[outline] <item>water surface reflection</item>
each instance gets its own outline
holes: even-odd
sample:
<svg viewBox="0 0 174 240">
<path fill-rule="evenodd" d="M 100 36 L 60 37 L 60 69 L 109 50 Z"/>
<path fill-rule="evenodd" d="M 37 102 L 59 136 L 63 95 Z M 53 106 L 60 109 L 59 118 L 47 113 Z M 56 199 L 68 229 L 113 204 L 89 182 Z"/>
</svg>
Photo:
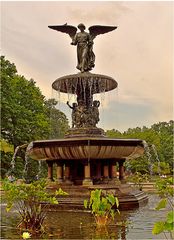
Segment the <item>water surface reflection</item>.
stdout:
<svg viewBox="0 0 174 240">
<path fill-rule="evenodd" d="M 122 211 L 120 215 L 116 214 L 116 219 L 112 222 L 107 227 L 97 228 L 93 216 L 89 213 L 85 212 L 49 212 L 46 219 L 45 223 L 47 230 L 47 235 L 40 237 L 32 237 L 32 239 L 73 239 L 112 239 L 116 240 L 118 239 L 125 240 L 158 239 L 164 239 L 164 235 L 162 234 L 154 236 L 152 234 L 152 228 L 155 221 L 163 220 L 165 217 L 166 210 L 160 211 L 155 211 L 154 209 L 159 198 L 155 195 L 151 194 L 149 196 L 149 202 L 147 205 L 136 210 L 126 211 Z M 1 219 L 1 239 L 20 239 L 19 233 L 15 228 L 18 219 L 15 210 L 12 212 L 7 214 L 5 211 L 5 206 L 6 205 L 2 204 Z"/>
</svg>

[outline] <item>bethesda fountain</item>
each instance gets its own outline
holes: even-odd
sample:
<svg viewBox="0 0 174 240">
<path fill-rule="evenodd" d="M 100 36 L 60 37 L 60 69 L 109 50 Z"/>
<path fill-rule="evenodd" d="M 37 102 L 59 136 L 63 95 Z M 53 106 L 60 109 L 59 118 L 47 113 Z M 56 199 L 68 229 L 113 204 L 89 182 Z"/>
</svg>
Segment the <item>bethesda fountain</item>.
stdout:
<svg viewBox="0 0 174 240">
<path fill-rule="evenodd" d="M 74 94 L 77 100 L 71 105 L 67 102 L 68 107 L 72 108 L 72 126 L 68 131 L 63 139 L 58 139 L 38 141 L 34 141 L 29 144 L 27 150 L 27 155 L 36 160 L 46 161 L 48 168 L 48 179 L 53 182 L 53 170 L 55 165 L 57 178 L 55 181 L 57 186 L 62 186 L 60 187 L 70 195 L 60 198 L 58 207 L 70 209 L 83 208 L 83 200 L 89 196 L 92 189 L 99 188 L 106 192 L 110 192 L 119 198 L 120 206 L 121 209 L 129 209 L 140 206 L 142 203 L 147 202 L 147 195 L 141 191 L 133 189 L 124 181 L 124 161 L 130 161 L 144 154 L 144 141 L 137 139 L 112 139 L 106 137 L 103 129 L 97 127 L 99 120 L 99 110 L 100 102 L 97 100 L 93 100 L 93 96 L 96 94 L 110 91 L 118 87 L 118 83 L 111 77 L 100 74 L 96 74 L 89 72 L 95 67 L 95 55 L 93 51 L 94 38 L 98 35 L 107 33 L 118 28 L 114 26 L 106 26 L 96 25 L 89 27 L 89 32 L 85 32 L 85 25 L 81 23 L 78 26 L 79 32 L 77 32 L 77 28 L 67 24 L 55 26 L 49 26 L 51 29 L 68 34 L 72 40 L 71 44 L 77 46 L 77 68 L 80 73 L 63 76 L 53 82 L 52 87 L 56 91 L 69 94 Z M 118 175 L 116 165 L 118 165 Z"/>
</svg>

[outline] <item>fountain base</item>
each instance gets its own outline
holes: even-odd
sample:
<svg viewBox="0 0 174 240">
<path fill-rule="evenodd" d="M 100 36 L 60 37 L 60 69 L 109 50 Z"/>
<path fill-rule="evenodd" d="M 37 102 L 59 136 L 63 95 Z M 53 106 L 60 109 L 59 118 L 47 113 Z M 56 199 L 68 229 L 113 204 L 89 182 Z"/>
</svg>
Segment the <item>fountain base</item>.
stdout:
<svg viewBox="0 0 174 240">
<path fill-rule="evenodd" d="M 89 186 L 81 185 L 77 186 L 73 185 L 69 186 L 64 184 L 60 185 L 55 183 L 52 183 L 48 188 L 51 192 L 60 187 L 61 187 L 63 191 L 67 192 L 69 195 L 65 196 L 59 196 L 58 199 L 59 205 L 53 204 L 52 203 L 49 207 L 50 210 L 69 210 L 73 211 L 80 210 L 85 210 L 84 205 L 84 200 L 90 198 L 90 192 L 93 190 L 97 189 L 101 189 L 105 193 L 110 193 L 119 198 L 119 209 L 122 210 L 129 210 L 137 208 L 144 205 L 148 202 L 148 198 L 147 194 L 141 191 L 131 188 L 130 185 L 126 184 L 111 184 L 113 183 L 105 184 L 100 184 Z"/>
</svg>

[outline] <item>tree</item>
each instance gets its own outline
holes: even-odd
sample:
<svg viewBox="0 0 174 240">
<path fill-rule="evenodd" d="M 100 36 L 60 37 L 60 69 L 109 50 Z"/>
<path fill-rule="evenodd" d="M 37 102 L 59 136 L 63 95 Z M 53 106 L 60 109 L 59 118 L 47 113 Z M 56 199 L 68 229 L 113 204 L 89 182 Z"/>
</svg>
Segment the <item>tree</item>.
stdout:
<svg viewBox="0 0 174 240">
<path fill-rule="evenodd" d="M 14 149 L 20 145 L 27 144 L 32 141 L 37 140 L 51 138 L 58 138 L 63 137 L 65 133 L 68 128 L 68 121 L 65 115 L 61 112 L 55 107 L 57 103 L 54 99 L 46 100 L 37 86 L 33 79 L 28 80 L 23 76 L 17 74 L 17 70 L 15 65 L 9 61 L 4 58 L 6 57 L 2 56 L 0 57 L 1 63 L 1 115 L 1 135 L 4 140 L 8 144 L 12 145 Z M 8 168 L 9 170 L 12 156 L 12 152 L 6 153 L 1 149 L 2 158 L 2 162 L 1 169 L 3 172 L 4 177 Z M 19 155 L 21 156 L 16 159 L 17 160 L 15 169 L 15 173 L 17 177 L 21 177 L 22 173 L 21 169 L 23 169 L 24 165 L 25 154 L 24 150 L 20 149 Z M 38 163 L 36 162 L 29 165 L 30 175 L 32 176 L 36 171 Z"/>
<path fill-rule="evenodd" d="M 0 167 L 1 169 L 1 177 L 4 178 L 7 171 L 7 169 L 11 168 L 10 167 L 10 162 L 8 161 L 11 157 L 12 159 L 12 157 L 14 150 L 13 146 L 9 144 L 9 143 L 2 139 L 0 142 L 1 159 Z"/>
<path fill-rule="evenodd" d="M 157 173 L 157 167 L 160 163 L 161 161 L 161 171 L 164 167 L 165 162 L 166 163 L 166 167 L 170 165 L 170 172 L 172 172 L 173 166 L 173 133 L 174 121 L 170 120 L 172 121 L 166 122 L 161 122 L 154 124 L 149 128 L 145 127 L 145 126 L 141 128 L 137 127 L 132 129 L 130 128 L 126 131 L 122 133 L 114 129 L 112 130 L 108 130 L 106 133 L 108 137 L 128 138 L 132 139 L 133 138 L 141 139 L 146 141 L 149 147 L 148 149 L 149 153 L 147 154 L 146 154 L 142 157 L 129 161 L 129 167 L 130 169 L 133 173 L 139 171 L 137 172 L 145 173 L 149 172 L 150 167 L 150 163 L 153 170 L 154 167 L 154 173 Z M 151 158 L 149 160 L 147 155 L 149 155 L 150 154 Z"/>
<path fill-rule="evenodd" d="M 1 59 L 1 91 L 2 95 L 1 100 L 1 109 L 2 117 L 1 121 L 2 133 L 2 137 L 10 143 L 15 147 L 21 144 L 30 142 L 30 141 L 38 139 L 42 139 L 48 136 L 50 130 L 49 127 L 49 121 L 47 115 L 47 109 L 44 104 L 45 98 L 41 93 L 40 88 L 36 87 L 35 83 L 32 79 L 28 81 L 22 76 L 18 75 L 14 64 L 12 64 L 2 56 Z"/>
<path fill-rule="evenodd" d="M 169 164 L 171 169 L 173 168 L 173 139 L 174 121 L 172 120 L 168 121 L 170 122 L 160 122 L 157 124 L 153 124 L 151 128 L 154 129 L 159 136 L 160 142 L 160 149 L 158 149 L 158 150 L 160 157 L 161 161 L 163 161 Z"/>
<path fill-rule="evenodd" d="M 50 133 L 49 138 L 60 138 L 64 137 L 65 134 L 69 127 L 68 122 L 68 120 L 66 116 L 63 112 L 60 111 L 56 108 L 57 102 L 55 99 L 48 99 L 45 104 L 46 104 L 47 110 L 47 115 L 50 120 Z"/>
</svg>

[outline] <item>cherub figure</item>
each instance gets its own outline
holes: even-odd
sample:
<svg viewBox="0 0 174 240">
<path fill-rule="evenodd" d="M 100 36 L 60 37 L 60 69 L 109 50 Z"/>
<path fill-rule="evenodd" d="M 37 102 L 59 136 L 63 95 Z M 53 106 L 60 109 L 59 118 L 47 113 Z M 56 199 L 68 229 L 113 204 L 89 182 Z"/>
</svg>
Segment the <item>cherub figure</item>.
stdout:
<svg viewBox="0 0 174 240">
<path fill-rule="evenodd" d="M 76 115 L 76 126 L 79 127 L 83 127 L 85 123 L 86 107 L 83 101 L 84 100 L 79 100 L 78 103 Z"/>
<path fill-rule="evenodd" d="M 78 26 L 80 32 L 76 33 L 78 29 L 74 26 L 72 26 L 67 24 L 55 26 L 48 26 L 49 28 L 65 33 L 69 34 L 72 40 L 71 44 L 73 45 L 77 45 L 77 60 L 78 62 L 77 67 L 82 73 L 85 72 L 92 70 L 92 69 L 95 65 L 95 56 L 93 52 L 93 41 L 94 39 L 97 35 L 106 33 L 114 30 L 118 27 L 112 26 L 107 26 L 95 25 L 88 28 L 89 32 L 90 33 L 88 33 L 84 31 L 86 27 L 82 22 Z"/>
<path fill-rule="evenodd" d="M 77 110 L 77 105 L 78 107 L 77 103 L 73 103 L 72 106 L 69 104 L 69 101 L 67 101 L 67 105 L 72 109 L 72 128 L 74 128 L 76 124 L 76 120 Z"/>
<path fill-rule="evenodd" d="M 99 110 L 98 109 L 100 105 L 100 101 L 96 100 L 93 101 L 92 111 L 94 123 L 94 126 L 96 126 L 96 125 L 99 121 L 100 120 L 99 117 Z"/>
</svg>

